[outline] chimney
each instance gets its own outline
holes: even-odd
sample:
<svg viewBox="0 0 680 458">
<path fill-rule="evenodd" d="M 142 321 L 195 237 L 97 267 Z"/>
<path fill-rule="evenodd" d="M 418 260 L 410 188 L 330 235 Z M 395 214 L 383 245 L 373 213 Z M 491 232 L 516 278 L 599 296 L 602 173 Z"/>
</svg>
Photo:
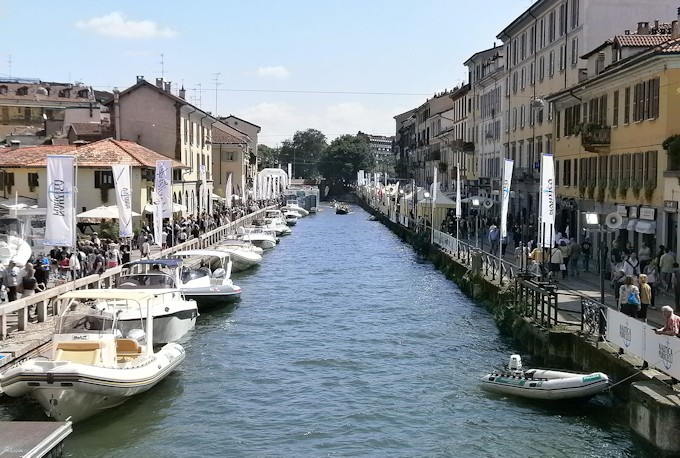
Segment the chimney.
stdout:
<svg viewBox="0 0 680 458">
<path fill-rule="evenodd" d="M 678 20 L 674 20 L 673 22 L 672 20 L 671 33 L 671 39 L 675 39 L 680 38 L 680 29 L 679 25 Z"/>
<path fill-rule="evenodd" d="M 163 78 L 156 78 L 156 87 L 160 89 L 163 89 Z"/>
<path fill-rule="evenodd" d="M 13 150 L 19 148 L 21 143 L 19 140 L 11 140 L 10 143 L 10 149 Z"/>
<path fill-rule="evenodd" d="M 179 91 L 179 96 L 181 99 L 185 99 L 185 96 L 186 92 L 184 87 L 182 86 L 180 90 Z"/>
<path fill-rule="evenodd" d="M 169 81 L 165 82 L 164 83 L 164 87 L 165 91 L 170 93 L 171 91 L 171 82 Z"/>
<path fill-rule="evenodd" d="M 648 35 L 649 33 L 649 23 L 647 22 L 639 22 L 638 25 L 637 34 L 640 35 Z"/>
<path fill-rule="evenodd" d="M 630 30 L 627 29 L 624 31 L 624 35 L 630 35 Z"/>
<path fill-rule="evenodd" d="M 144 76 L 142 75 L 137 75 L 136 78 L 136 82 L 138 83 L 142 81 L 144 81 Z"/>
</svg>

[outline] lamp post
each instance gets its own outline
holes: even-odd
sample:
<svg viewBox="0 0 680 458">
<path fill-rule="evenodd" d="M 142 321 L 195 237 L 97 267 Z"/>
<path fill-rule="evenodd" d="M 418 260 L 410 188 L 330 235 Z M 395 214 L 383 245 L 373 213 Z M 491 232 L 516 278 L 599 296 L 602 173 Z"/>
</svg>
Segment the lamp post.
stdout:
<svg viewBox="0 0 680 458">
<path fill-rule="evenodd" d="M 476 247 L 480 249 L 479 218 L 479 212 L 482 205 L 481 199 L 475 196 L 472 200 L 472 206 L 475 210 L 475 225 L 476 243 Z"/>
</svg>

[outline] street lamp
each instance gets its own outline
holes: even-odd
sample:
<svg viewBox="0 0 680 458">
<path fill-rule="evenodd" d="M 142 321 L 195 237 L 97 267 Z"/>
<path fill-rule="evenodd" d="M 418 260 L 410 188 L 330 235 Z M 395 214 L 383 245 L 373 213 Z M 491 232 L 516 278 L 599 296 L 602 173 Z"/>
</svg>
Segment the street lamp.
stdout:
<svg viewBox="0 0 680 458">
<path fill-rule="evenodd" d="M 605 253 L 603 237 L 603 233 L 605 229 L 604 225 L 600 224 L 599 215 L 593 212 L 585 213 L 586 224 L 592 226 L 598 227 L 598 245 L 599 263 L 600 285 L 600 302 L 604 304 L 604 300 L 605 268 L 604 270 L 605 260 Z"/>
<path fill-rule="evenodd" d="M 471 200 L 472 206 L 475 210 L 475 224 L 476 244 L 477 248 L 480 248 L 479 219 L 479 215 L 480 207 L 482 206 L 482 202 L 481 198 L 477 197 L 473 197 Z"/>
</svg>

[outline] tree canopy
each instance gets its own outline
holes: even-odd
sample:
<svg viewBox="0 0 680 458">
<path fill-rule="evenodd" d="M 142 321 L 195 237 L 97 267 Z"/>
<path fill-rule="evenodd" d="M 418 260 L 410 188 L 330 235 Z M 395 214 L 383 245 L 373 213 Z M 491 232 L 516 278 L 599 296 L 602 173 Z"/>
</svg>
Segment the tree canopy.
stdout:
<svg viewBox="0 0 680 458">
<path fill-rule="evenodd" d="M 375 164 L 375 160 L 370 150 L 370 145 L 365 136 L 344 135 L 332 141 L 330 145 L 326 149 L 319 162 L 319 170 L 332 188 L 337 186 L 344 185 L 355 182 L 358 170 L 372 170 Z"/>
<path fill-rule="evenodd" d="M 280 157 L 280 148 L 272 148 L 266 145 L 259 145 L 257 153 L 258 155 L 258 163 L 259 169 L 268 168 L 275 168 L 281 164 Z"/>
<path fill-rule="evenodd" d="M 279 158 L 282 166 L 287 167 L 287 163 L 292 163 L 293 175 L 294 178 L 317 178 L 319 174 L 318 165 L 319 160 L 328 145 L 325 135 L 316 129 L 308 129 L 304 131 L 297 131 L 294 135 L 292 140 L 285 140 L 280 150 Z"/>
</svg>

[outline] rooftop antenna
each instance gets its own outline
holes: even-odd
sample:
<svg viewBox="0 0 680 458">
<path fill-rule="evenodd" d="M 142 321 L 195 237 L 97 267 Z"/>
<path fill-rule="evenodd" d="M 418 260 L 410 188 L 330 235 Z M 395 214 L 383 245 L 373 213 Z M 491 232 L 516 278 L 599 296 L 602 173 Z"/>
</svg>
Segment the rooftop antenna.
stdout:
<svg viewBox="0 0 680 458">
<path fill-rule="evenodd" d="M 197 91 L 197 102 L 196 107 L 197 105 L 200 109 L 201 108 L 202 98 L 202 94 L 201 83 L 197 83 L 198 88 Z"/>
<path fill-rule="evenodd" d="M 10 78 L 12 75 L 12 57 L 10 53 L 8 56 L 8 74 Z"/>
<path fill-rule="evenodd" d="M 164 55 L 162 52 L 160 55 L 160 59 L 161 59 L 159 63 L 160 63 L 161 67 L 161 78 L 164 79 Z"/>
<path fill-rule="evenodd" d="M 215 116 L 218 116 L 217 108 L 218 106 L 218 86 L 220 85 L 219 80 L 220 72 L 218 72 L 213 74 L 214 78 L 215 86 L 215 110 L 214 112 Z"/>
</svg>

